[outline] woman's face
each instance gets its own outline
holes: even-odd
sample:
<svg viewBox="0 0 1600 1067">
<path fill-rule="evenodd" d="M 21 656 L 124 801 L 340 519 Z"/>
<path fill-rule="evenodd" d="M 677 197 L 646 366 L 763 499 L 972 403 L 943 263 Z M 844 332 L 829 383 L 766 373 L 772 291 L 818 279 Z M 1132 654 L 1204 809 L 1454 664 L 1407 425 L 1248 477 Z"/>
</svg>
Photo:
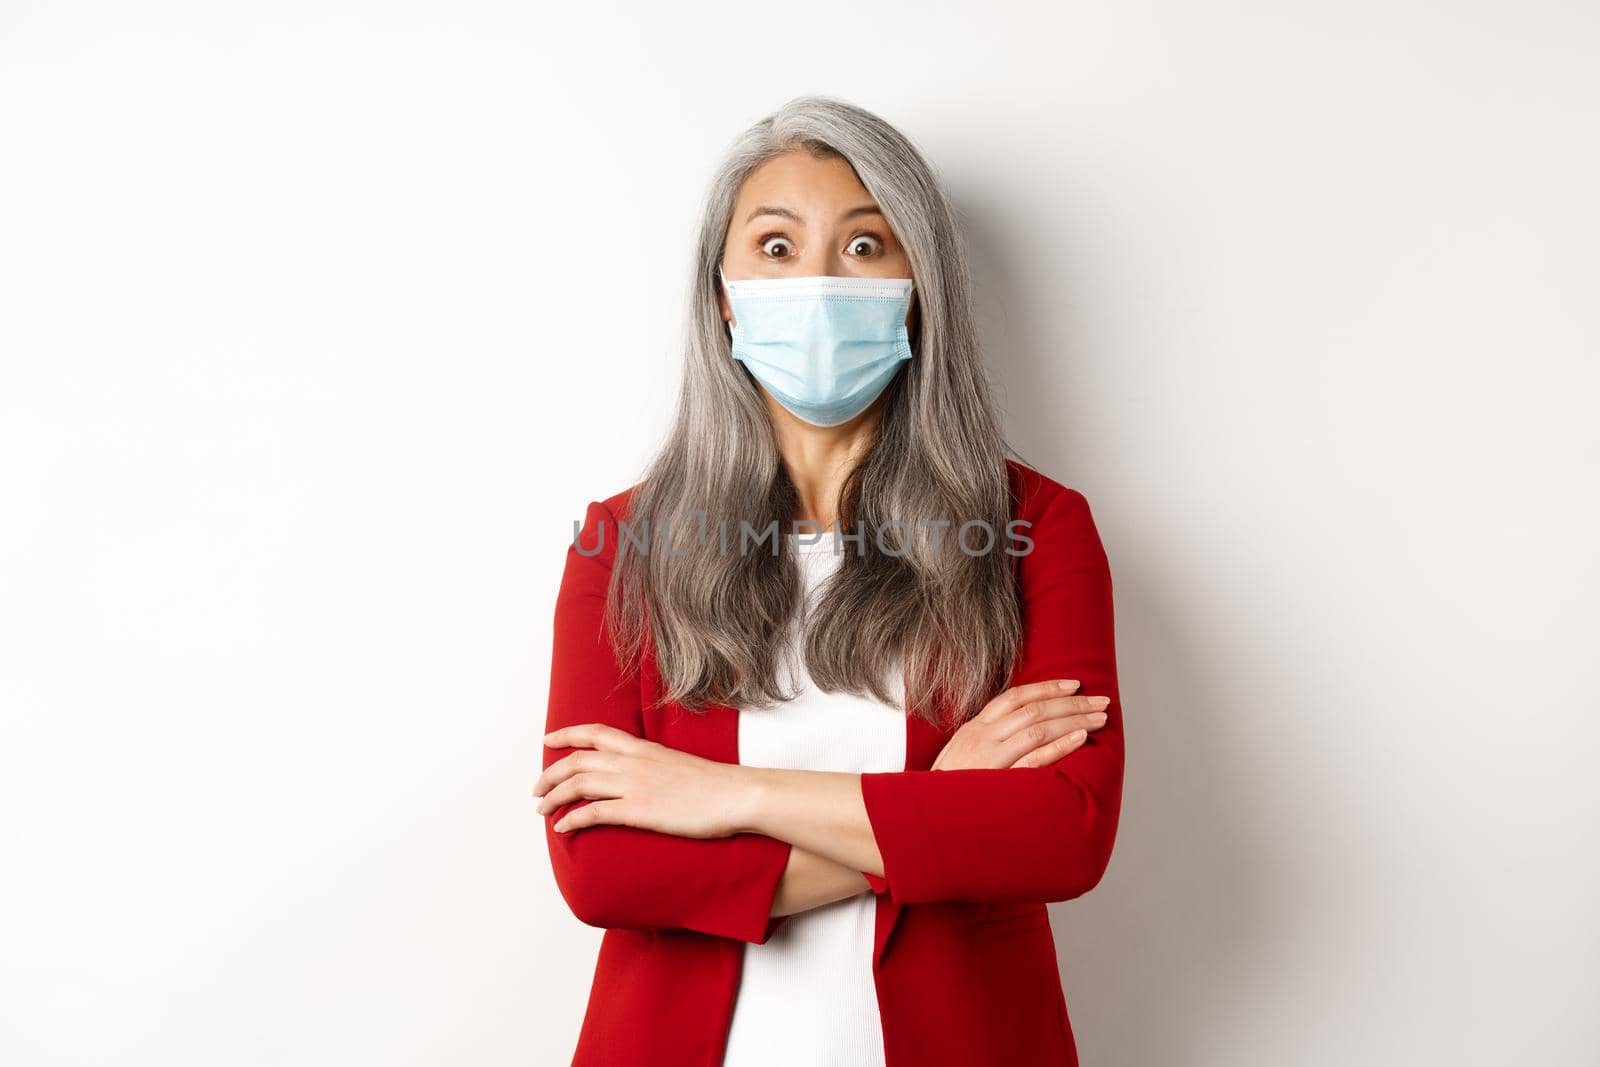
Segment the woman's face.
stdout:
<svg viewBox="0 0 1600 1067">
<path fill-rule="evenodd" d="M 723 253 L 723 272 L 729 280 L 811 276 L 913 278 L 908 258 L 873 200 L 846 161 L 838 157 L 818 158 L 798 149 L 770 160 L 748 175 L 737 195 Z M 725 292 L 718 292 L 723 321 L 732 322 L 732 310 Z M 905 320 L 912 325 L 916 305 L 914 295 Z"/>
</svg>

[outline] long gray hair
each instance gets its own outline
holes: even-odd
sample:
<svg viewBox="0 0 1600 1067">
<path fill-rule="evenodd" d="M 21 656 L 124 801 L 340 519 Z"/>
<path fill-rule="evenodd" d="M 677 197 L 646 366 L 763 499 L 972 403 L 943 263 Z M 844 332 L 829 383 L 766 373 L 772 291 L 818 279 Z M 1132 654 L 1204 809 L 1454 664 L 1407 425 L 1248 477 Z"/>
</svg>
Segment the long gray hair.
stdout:
<svg viewBox="0 0 1600 1067">
<path fill-rule="evenodd" d="M 824 691 L 851 692 L 901 707 L 894 679 L 904 669 L 906 710 L 936 724 L 964 722 L 1003 686 L 1018 653 L 1021 626 L 1012 556 L 999 548 L 1011 514 L 1004 441 L 994 412 L 972 315 L 965 254 L 957 219 L 932 169 L 904 135 L 873 113 L 829 96 L 805 96 L 791 100 L 737 138 L 716 174 L 704 205 L 693 272 L 685 364 L 672 427 L 621 517 L 631 531 L 648 530 L 649 541 L 621 535 L 606 606 L 606 626 L 625 668 L 636 666 L 648 639 L 662 680 L 661 698 L 700 712 L 710 705 L 766 708 L 789 698 L 780 672 L 787 635 L 804 597 L 797 561 L 786 536 L 748 552 L 692 529 L 697 511 L 710 520 L 790 531 L 799 498 L 783 464 L 759 387 L 732 355 L 730 333 L 719 312 L 717 275 L 737 193 L 748 174 L 773 157 L 796 149 L 845 159 L 879 207 L 910 260 L 919 305 L 912 332 L 914 354 L 891 383 L 875 439 L 845 481 L 837 508 L 842 529 L 867 535 L 844 546 L 843 559 L 807 617 L 800 651 L 816 685 Z M 953 550 L 956 530 L 979 519 L 995 534 L 992 552 Z M 653 540 L 664 527 L 694 536 L 673 540 L 670 556 Z"/>
</svg>

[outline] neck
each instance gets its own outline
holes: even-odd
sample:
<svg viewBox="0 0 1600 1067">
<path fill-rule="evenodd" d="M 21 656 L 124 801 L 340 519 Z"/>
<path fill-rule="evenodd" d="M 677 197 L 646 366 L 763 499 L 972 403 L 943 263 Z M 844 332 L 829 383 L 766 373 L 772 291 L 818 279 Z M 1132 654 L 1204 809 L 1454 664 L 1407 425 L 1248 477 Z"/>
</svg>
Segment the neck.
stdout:
<svg viewBox="0 0 1600 1067">
<path fill-rule="evenodd" d="M 855 418 L 838 426 L 822 428 L 805 423 L 769 399 L 768 405 L 781 458 L 798 495 L 798 507 L 793 519 L 802 522 L 812 522 L 825 532 L 837 522 L 840 491 L 847 476 L 869 449 L 877 431 L 881 408 L 877 401 Z"/>
</svg>

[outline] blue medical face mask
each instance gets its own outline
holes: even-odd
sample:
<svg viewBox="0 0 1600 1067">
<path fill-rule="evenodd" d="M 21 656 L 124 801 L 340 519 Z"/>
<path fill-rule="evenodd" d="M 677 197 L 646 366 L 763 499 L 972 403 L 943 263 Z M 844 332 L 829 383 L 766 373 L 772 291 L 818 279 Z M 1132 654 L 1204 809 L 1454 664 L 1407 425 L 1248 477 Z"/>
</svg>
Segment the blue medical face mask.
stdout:
<svg viewBox="0 0 1600 1067">
<path fill-rule="evenodd" d="M 912 352 L 905 321 L 914 287 L 913 280 L 819 276 L 731 281 L 721 276 L 733 311 L 732 353 L 779 403 L 801 420 L 821 428 L 841 424 L 861 413 L 880 395 Z"/>
</svg>

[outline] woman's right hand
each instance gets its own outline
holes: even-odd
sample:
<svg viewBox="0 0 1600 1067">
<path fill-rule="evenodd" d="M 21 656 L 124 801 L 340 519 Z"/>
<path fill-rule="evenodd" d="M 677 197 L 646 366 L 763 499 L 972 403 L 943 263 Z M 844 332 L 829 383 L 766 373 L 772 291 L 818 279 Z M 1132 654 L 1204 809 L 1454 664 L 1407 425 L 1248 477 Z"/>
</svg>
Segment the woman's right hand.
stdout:
<svg viewBox="0 0 1600 1067">
<path fill-rule="evenodd" d="M 1003 691 L 957 729 L 934 762 L 931 769 L 994 769 L 1047 766 L 1075 750 L 1085 742 L 1089 731 L 1101 728 L 1107 720 L 1108 697 L 1075 695 L 1079 684 L 1077 680 L 1053 680 L 1014 687 Z"/>
</svg>

